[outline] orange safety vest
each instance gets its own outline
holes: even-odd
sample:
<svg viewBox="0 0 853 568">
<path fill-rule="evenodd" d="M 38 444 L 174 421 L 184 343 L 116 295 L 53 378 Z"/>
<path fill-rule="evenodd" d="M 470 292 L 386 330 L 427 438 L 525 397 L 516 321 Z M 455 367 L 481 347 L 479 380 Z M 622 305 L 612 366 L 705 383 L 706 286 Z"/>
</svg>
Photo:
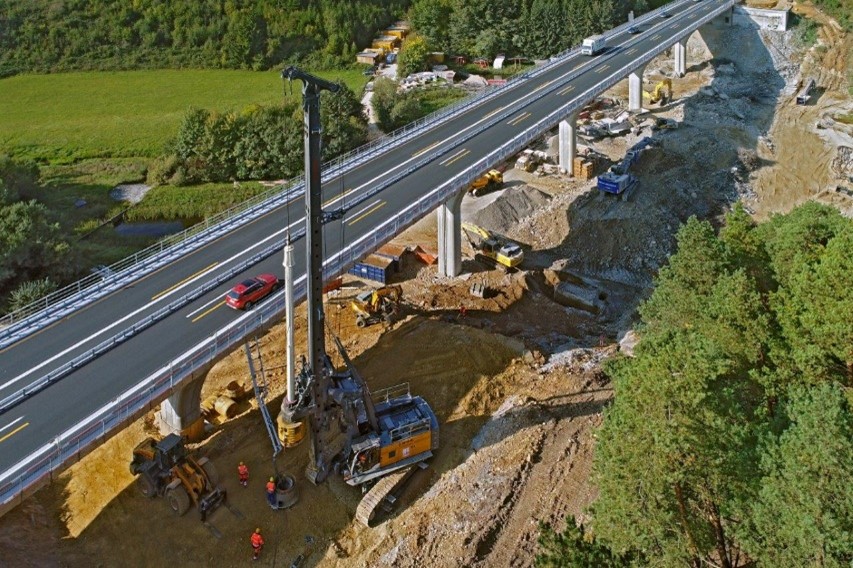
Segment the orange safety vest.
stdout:
<svg viewBox="0 0 853 568">
<path fill-rule="evenodd" d="M 264 545 L 264 541 L 262 536 L 258 533 L 253 533 L 251 537 L 251 543 L 253 548 L 259 548 L 263 546 Z"/>
<path fill-rule="evenodd" d="M 267 482 L 266 487 L 267 492 L 271 494 L 275 492 L 276 487 L 274 482 L 270 481 L 271 482 Z"/>
<path fill-rule="evenodd" d="M 238 474 L 241 478 L 246 477 L 248 477 L 249 473 L 248 467 L 245 465 L 241 465 L 239 466 L 238 467 Z"/>
</svg>

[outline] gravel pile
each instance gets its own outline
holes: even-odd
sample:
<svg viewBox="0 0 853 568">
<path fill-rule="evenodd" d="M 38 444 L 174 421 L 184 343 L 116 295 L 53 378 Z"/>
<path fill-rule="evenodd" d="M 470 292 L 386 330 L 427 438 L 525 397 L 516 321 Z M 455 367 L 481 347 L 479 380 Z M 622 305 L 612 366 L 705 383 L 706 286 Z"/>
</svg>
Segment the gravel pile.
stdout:
<svg viewBox="0 0 853 568">
<path fill-rule="evenodd" d="M 472 216 L 472 221 L 476 224 L 494 232 L 506 234 L 517 225 L 519 221 L 531 215 L 539 209 L 548 205 L 551 199 L 548 194 L 529 186 L 518 186 L 507 189 L 501 197 L 483 208 Z"/>
</svg>

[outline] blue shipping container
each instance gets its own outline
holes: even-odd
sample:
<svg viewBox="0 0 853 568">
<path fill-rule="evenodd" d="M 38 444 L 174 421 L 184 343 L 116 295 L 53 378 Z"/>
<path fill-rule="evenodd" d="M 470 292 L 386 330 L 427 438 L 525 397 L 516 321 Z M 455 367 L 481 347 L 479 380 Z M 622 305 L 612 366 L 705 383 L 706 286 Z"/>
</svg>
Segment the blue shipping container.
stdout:
<svg viewBox="0 0 853 568">
<path fill-rule="evenodd" d="M 358 277 L 367 279 L 386 284 L 388 281 L 393 270 L 394 260 L 382 257 L 376 255 L 372 255 L 360 262 L 355 264 L 348 272 Z"/>
</svg>

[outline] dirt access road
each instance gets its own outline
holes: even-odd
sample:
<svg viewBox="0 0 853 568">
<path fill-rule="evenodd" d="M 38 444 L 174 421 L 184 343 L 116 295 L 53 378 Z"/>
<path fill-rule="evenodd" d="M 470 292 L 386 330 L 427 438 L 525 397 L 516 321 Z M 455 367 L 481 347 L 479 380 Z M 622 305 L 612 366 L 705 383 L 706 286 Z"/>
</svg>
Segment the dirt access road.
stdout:
<svg viewBox="0 0 853 568">
<path fill-rule="evenodd" d="M 263 481 L 273 470 L 270 444 L 255 406 L 245 402 L 237 416 L 215 427 L 197 450 L 216 464 L 231 502 L 244 518 L 220 508 L 210 520 L 223 535 L 218 539 L 191 514 L 175 519 L 160 500 L 148 501 L 137 493 L 127 466 L 133 446 L 152 430 L 150 416 L 129 427 L 0 521 L 0 558 L 11 566 L 238 566 L 250 563 L 249 535 L 261 526 L 268 543 L 258 566 L 288 566 L 301 554 L 303 566 L 531 566 L 540 521 L 559 523 L 567 512 L 582 517 L 597 492 L 590 480 L 595 428 L 612 393 L 599 363 L 616 352 L 616 341 L 632 326 L 636 304 L 648 293 L 654 274 L 672 252 L 674 232 L 690 214 L 715 220 L 736 200 L 743 200 L 760 219 L 811 198 L 832 202 L 850 215 L 848 199 L 826 194 L 824 185 L 845 174 L 845 128 L 831 118 L 851 109 L 836 70 L 846 68 L 850 40 L 826 24 L 821 34 L 824 47 L 803 52 L 790 48 L 790 35 L 720 27 L 689 42 L 689 75 L 674 81 L 675 100 L 651 114 L 676 119 L 682 127 L 652 134 L 644 117 L 638 117 L 639 132 L 585 143 L 615 161 L 642 136 L 654 135 L 661 147 L 645 152 L 636 167 L 642 185 L 628 203 L 603 198 L 586 182 L 557 175 L 537 176 L 508 169 L 506 190 L 463 203 L 465 218 L 518 240 L 526 250 L 525 270 L 508 276 L 482 268 L 466 256 L 461 278 L 439 279 L 434 268 L 409 262 L 399 276 L 407 303 L 401 319 L 387 328 L 377 324 L 359 331 L 343 302 L 329 301 L 328 316 L 373 390 L 406 381 L 432 404 L 441 422 L 441 446 L 424 481 L 406 496 L 395 514 L 373 530 L 352 522 L 360 494 L 337 480 L 313 487 L 301 474 L 306 460 L 305 445 L 285 452 L 276 465 L 295 476 L 302 500 L 290 511 L 271 511 L 264 502 Z M 272 392 L 271 411 L 277 413 L 283 389 L 284 332 L 279 326 L 261 339 Z M 240 350 L 218 364 L 206 381 L 204 397 L 234 380 L 249 382 L 244 355 Z M 798 108 L 789 101 L 801 76 L 816 71 L 826 87 L 813 105 Z M 434 220 L 428 218 L 398 239 L 401 244 L 434 244 Z M 468 286 L 479 279 L 496 291 L 484 301 L 468 296 Z M 650 81 L 671 70 L 671 60 L 661 57 L 646 68 Z M 249 489 L 237 485 L 236 466 L 241 459 L 252 469 Z M 297 345 L 304 345 L 304 318 L 297 318 Z M 625 100 L 624 84 L 607 95 Z M 554 151 L 550 140 L 543 140 L 539 148 Z M 460 319 L 459 304 L 466 305 L 467 315 Z"/>
</svg>

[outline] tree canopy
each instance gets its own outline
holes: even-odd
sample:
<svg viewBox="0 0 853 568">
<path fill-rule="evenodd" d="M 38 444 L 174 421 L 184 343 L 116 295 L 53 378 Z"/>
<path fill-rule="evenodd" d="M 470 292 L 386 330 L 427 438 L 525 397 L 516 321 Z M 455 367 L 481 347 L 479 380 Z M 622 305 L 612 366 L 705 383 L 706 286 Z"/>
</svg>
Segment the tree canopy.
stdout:
<svg viewBox="0 0 853 568">
<path fill-rule="evenodd" d="M 619 358 L 607 365 L 616 393 L 599 433 L 593 470 L 601 493 L 593 505 L 591 527 L 599 546 L 606 546 L 615 558 L 632 554 L 653 566 L 846 566 L 853 562 L 853 490 L 848 482 L 853 468 L 853 371 L 853 266 L 849 254 L 853 240 L 853 223 L 829 207 L 809 203 L 757 227 L 738 205 L 728 216 L 719 234 L 706 222 L 692 218 L 679 230 L 677 252 L 660 272 L 654 292 L 641 307 L 640 342 L 633 358 Z M 554 541 L 546 531 L 542 544 Z"/>
<path fill-rule="evenodd" d="M 303 119 L 301 106 L 295 103 L 272 107 L 253 106 L 240 113 L 213 113 L 207 110 L 191 108 L 185 114 L 177 135 L 170 145 L 172 149 L 149 170 L 149 181 L 156 183 L 172 183 L 178 185 L 203 182 L 289 178 L 299 175 L 303 170 Z M 322 93 L 321 118 L 323 133 L 323 159 L 328 160 L 358 147 L 367 140 L 367 121 L 360 102 L 351 90 L 342 85 L 338 93 Z"/>
<path fill-rule="evenodd" d="M 136 0 L 132 2 L 116 2 L 112 0 L 0 0 L 0 76 L 30 71 L 43 72 L 76 69 L 122 69 L 172 67 L 267 69 L 281 64 L 298 62 L 307 66 L 350 64 L 357 49 L 369 45 L 375 32 L 399 18 L 410 5 L 410 0 L 358 0 L 347 2 L 323 0 L 195 0 L 191 2 L 165 2 L 158 0 Z"/>
<path fill-rule="evenodd" d="M 18 286 L 26 285 L 28 281 L 43 278 L 46 274 L 60 279 L 67 276 L 72 266 L 67 257 L 70 251 L 69 245 L 61 238 L 58 224 L 50 219 L 46 207 L 34 200 L 23 200 L 19 194 L 36 185 L 38 170 L 30 165 L 17 164 L 4 157 L 0 157 L 0 297 L 5 297 Z M 24 298 L 33 299 L 38 296 L 37 290 L 49 291 L 54 287 L 49 280 L 42 280 L 38 285 L 32 284 L 17 293 L 19 305 Z"/>
<path fill-rule="evenodd" d="M 442 51 L 478 57 L 492 58 L 500 53 L 531 58 L 547 58 L 578 44 L 586 36 L 603 31 L 625 21 L 630 10 L 638 14 L 648 10 L 645 0 L 527 0 L 520 2 L 513 0 L 416 0 L 409 11 L 409 19 L 415 29 L 425 40 L 431 51 Z"/>
</svg>

